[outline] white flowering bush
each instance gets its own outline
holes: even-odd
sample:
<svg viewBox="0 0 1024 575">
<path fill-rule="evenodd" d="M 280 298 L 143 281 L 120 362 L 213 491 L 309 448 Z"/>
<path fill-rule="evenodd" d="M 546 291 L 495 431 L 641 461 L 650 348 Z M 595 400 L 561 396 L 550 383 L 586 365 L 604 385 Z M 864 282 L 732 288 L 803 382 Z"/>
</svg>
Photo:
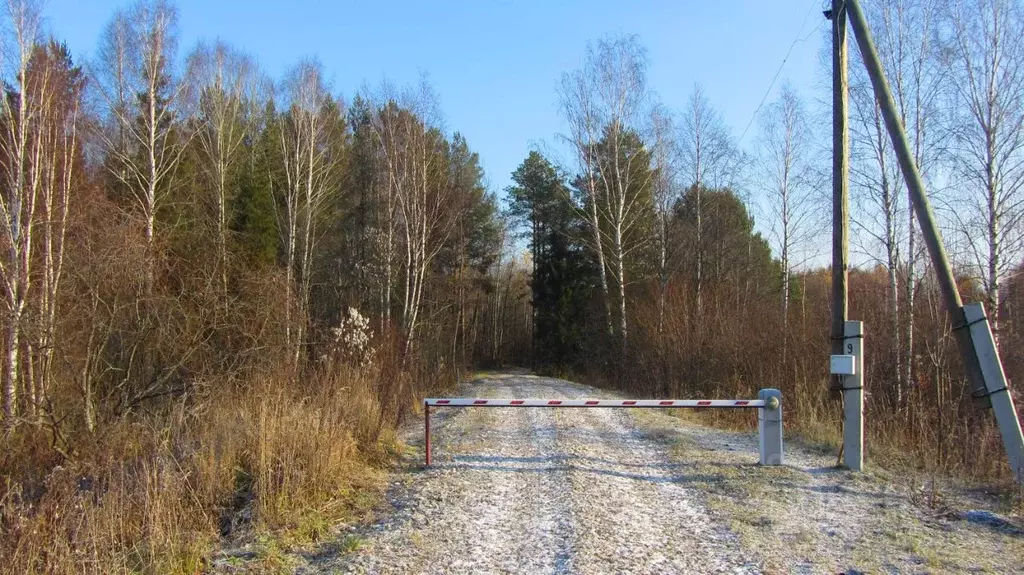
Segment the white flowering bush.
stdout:
<svg viewBox="0 0 1024 575">
<path fill-rule="evenodd" d="M 331 329 L 332 339 L 330 357 L 336 358 L 357 367 L 364 367 L 372 364 L 375 352 L 371 344 L 373 332 L 370 326 L 370 320 L 366 317 L 361 315 L 355 307 L 349 307 L 341 319 L 340 326 Z"/>
</svg>

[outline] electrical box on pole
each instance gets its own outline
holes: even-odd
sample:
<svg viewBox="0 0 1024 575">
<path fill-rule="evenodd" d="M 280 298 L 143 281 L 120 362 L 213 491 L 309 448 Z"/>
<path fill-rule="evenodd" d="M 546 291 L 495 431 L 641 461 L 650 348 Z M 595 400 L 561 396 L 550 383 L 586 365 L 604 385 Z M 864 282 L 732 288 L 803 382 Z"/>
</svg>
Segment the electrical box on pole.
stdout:
<svg viewBox="0 0 1024 575">
<path fill-rule="evenodd" d="M 831 333 L 832 345 L 830 390 L 840 392 L 843 402 L 843 461 L 847 468 L 858 471 L 863 467 L 863 363 L 861 323 L 848 321 L 849 217 L 849 144 L 848 121 L 848 65 L 846 33 L 847 15 L 845 0 L 832 0 L 831 9 L 824 14 L 832 21 L 832 79 L 833 125 L 832 192 L 833 207 L 832 230 L 832 320 Z M 851 337 L 851 330 L 857 333 Z"/>
<path fill-rule="evenodd" d="M 856 367 L 856 356 L 852 355 L 832 355 L 830 358 L 830 374 L 837 376 L 852 376 L 857 374 Z"/>
<path fill-rule="evenodd" d="M 843 354 L 842 344 L 844 325 L 848 318 L 849 219 L 848 211 L 849 157 L 848 116 L 847 110 L 848 98 L 846 23 L 846 12 L 843 0 L 832 0 L 832 9 L 825 14 L 832 22 L 833 145 L 832 186 L 833 215 L 832 222 L 832 280 L 831 293 L 832 315 L 831 333 L 833 354 Z M 839 389 L 838 378 L 833 378 L 832 390 Z"/>
</svg>

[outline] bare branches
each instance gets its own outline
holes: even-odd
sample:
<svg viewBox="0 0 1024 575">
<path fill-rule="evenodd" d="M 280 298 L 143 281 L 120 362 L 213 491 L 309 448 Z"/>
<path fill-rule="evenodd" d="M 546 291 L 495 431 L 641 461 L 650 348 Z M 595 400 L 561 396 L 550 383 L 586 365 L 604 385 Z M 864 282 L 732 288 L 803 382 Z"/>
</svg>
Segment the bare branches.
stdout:
<svg viewBox="0 0 1024 575">
<path fill-rule="evenodd" d="M 1021 209 L 1024 205 L 1024 48 L 1019 41 L 1024 35 L 1024 14 L 1017 3 L 1003 0 L 960 0 L 949 5 L 943 15 L 942 50 L 951 71 L 948 96 L 954 113 L 947 132 L 957 148 L 948 157 L 958 182 L 965 190 L 958 208 L 971 215 L 957 219 L 958 229 L 967 239 L 974 260 L 978 263 L 975 273 L 985 288 L 995 328 L 999 313 L 1000 289 L 1003 280 L 1017 265 L 1024 250 L 1024 229 L 1021 225 Z"/>
<path fill-rule="evenodd" d="M 20 407 L 34 416 L 48 393 L 59 285 L 63 274 L 64 248 L 73 189 L 77 184 L 78 126 L 83 86 L 80 70 L 72 67 L 68 51 L 54 42 L 41 43 L 41 17 L 36 2 L 11 1 L 6 4 L 11 36 L 8 43 L 13 49 L 4 72 L 6 87 L 0 106 L 0 156 L 3 162 L 3 191 L 0 195 L 0 246 L 6 248 L 0 258 L 5 306 L 4 333 L 3 409 L 6 422 L 11 425 Z"/>
<path fill-rule="evenodd" d="M 561 111 L 569 126 L 568 139 L 572 144 L 581 174 L 578 187 L 585 195 L 580 211 L 585 210 L 600 274 L 607 315 L 607 327 L 610 335 L 614 335 L 610 301 L 606 275 L 613 276 L 617 293 L 618 339 L 625 346 L 628 328 L 626 296 L 627 274 L 626 258 L 629 254 L 650 241 L 650 235 L 636 229 L 651 222 L 652 209 L 650 156 L 639 136 L 641 127 L 647 120 L 649 97 L 646 84 L 646 53 L 635 36 L 606 38 L 588 46 L 583 68 L 563 76 L 560 88 Z M 606 250 L 611 261 L 606 261 Z"/>
<path fill-rule="evenodd" d="M 700 85 L 695 85 L 686 106 L 680 116 L 680 129 L 681 175 L 688 186 L 715 188 L 732 185 L 739 174 L 739 163 L 740 155 L 719 113 L 712 107 Z"/>
<path fill-rule="evenodd" d="M 200 43 L 190 55 L 187 62 L 188 102 L 195 119 L 196 136 L 204 162 L 202 167 L 210 180 L 217 217 L 218 248 L 221 272 L 222 291 L 226 294 L 228 281 L 227 266 L 228 207 L 231 200 L 228 178 L 230 170 L 238 159 L 246 139 L 254 137 L 272 87 L 249 56 L 219 41 L 213 44 Z"/>
<path fill-rule="evenodd" d="M 766 201 L 764 209 L 769 216 L 771 235 L 782 265 L 782 308 L 784 320 L 788 317 L 790 277 L 794 270 L 809 257 L 808 252 L 813 252 L 813 239 L 819 232 L 816 188 L 809 156 L 811 140 L 810 130 L 802 103 L 795 92 L 788 86 L 784 86 L 777 101 L 767 108 L 761 117 L 761 136 L 759 140 L 759 161 Z"/>
<path fill-rule="evenodd" d="M 280 120 L 280 147 L 283 158 L 287 185 L 283 191 L 284 218 L 279 220 L 285 247 L 286 283 L 286 302 L 290 305 L 293 288 L 299 304 L 298 317 L 294 322 L 289 314 L 286 323 L 286 339 L 291 350 L 293 366 L 297 368 L 305 334 L 311 286 L 313 261 L 318 237 L 318 220 L 336 188 L 336 178 L 344 157 L 342 151 L 344 125 L 341 102 L 332 95 L 324 79 L 321 64 L 315 60 L 304 60 L 288 73 L 280 91 L 286 110 Z"/>
<path fill-rule="evenodd" d="M 377 93 L 368 97 L 375 112 L 371 124 L 380 159 L 383 232 L 387 290 L 390 290 L 391 256 L 398 247 L 398 237 L 404 250 L 401 318 L 407 352 L 415 340 L 429 267 L 450 236 L 457 220 L 450 211 L 453 188 L 447 164 L 447 150 L 443 135 L 437 126 L 440 121 L 436 96 L 424 79 L 418 86 L 399 93 L 389 83 L 382 84 Z M 384 300 L 390 301 L 390 292 Z"/>
<path fill-rule="evenodd" d="M 189 138 L 179 130 L 179 109 L 188 84 L 175 78 L 174 69 L 177 46 L 177 11 L 164 0 L 139 0 L 129 11 L 118 11 L 108 25 L 101 42 L 100 61 L 93 66 L 93 74 L 106 108 L 107 124 L 98 134 L 110 159 L 108 169 L 128 190 L 137 203 L 144 221 L 144 232 L 150 255 L 146 277 L 146 294 L 152 293 L 154 264 L 152 251 L 156 212 L 168 192 L 168 180 L 177 168 Z"/>
<path fill-rule="evenodd" d="M 741 157 L 721 117 L 706 98 L 701 87 L 696 85 L 681 116 L 679 140 L 681 157 L 681 176 L 687 187 L 693 190 L 696 228 L 695 233 L 694 283 L 696 294 L 696 310 L 699 315 L 702 310 L 702 295 L 705 271 L 704 266 L 705 237 L 704 222 L 705 218 L 704 193 L 706 188 L 734 184 L 741 167 L 739 161 Z"/>
<path fill-rule="evenodd" d="M 3 283 L 5 297 L 4 340 L 6 354 L 3 376 L 3 410 L 5 425 L 13 425 L 17 410 L 18 394 L 22 383 L 20 351 L 24 316 L 31 286 L 32 240 L 41 175 L 32 162 L 43 153 L 41 138 L 31 133 L 40 113 L 41 99 L 46 93 L 45 83 L 34 93 L 28 81 L 30 61 L 37 45 L 41 23 L 37 4 L 33 2 L 8 0 L 7 15 L 11 23 L 9 44 L 14 52 L 4 58 L 4 80 L 15 87 L 16 93 L 4 93 L 0 105 L 3 129 L 0 133 L 0 149 L 4 163 L 4 193 L 0 195 L 0 215 L 3 221 L 0 245 L 6 248 L 2 260 Z"/>
</svg>

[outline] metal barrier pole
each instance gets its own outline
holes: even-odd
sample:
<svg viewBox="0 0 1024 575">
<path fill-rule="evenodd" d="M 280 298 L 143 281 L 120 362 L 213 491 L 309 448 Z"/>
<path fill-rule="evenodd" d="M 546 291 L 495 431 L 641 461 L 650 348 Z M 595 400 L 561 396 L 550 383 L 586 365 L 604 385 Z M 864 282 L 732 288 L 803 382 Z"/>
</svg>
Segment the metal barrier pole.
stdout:
<svg viewBox="0 0 1024 575">
<path fill-rule="evenodd" d="M 782 465 L 782 434 L 781 393 L 776 389 L 765 389 L 760 392 L 759 399 L 754 400 L 740 399 L 731 400 L 723 399 L 708 400 L 704 399 L 686 400 L 660 399 L 592 399 L 588 398 L 566 399 L 548 399 L 534 398 L 512 399 L 484 398 L 424 398 L 425 467 L 432 465 L 432 454 L 430 426 L 430 407 L 469 408 L 488 407 L 492 408 L 511 407 L 538 408 L 544 407 L 565 408 L 705 408 L 759 409 L 760 460 L 763 465 Z"/>
<path fill-rule="evenodd" d="M 425 432 L 425 462 L 426 466 L 430 466 L 432 463 L 431 438 L 430 423 L 430 406 L 425 401 L 424 406 Z"/>
<path fill-rule="evenodd" d="M 759 448 L 760 454 L 760 464 L 775 466 L 783 464 L 783 438 L 781 392 L 777 389 L 764 389 L 759 391 L 759 399 L 765 402 L 764 407 L 758 408 Z"/>
</svg>

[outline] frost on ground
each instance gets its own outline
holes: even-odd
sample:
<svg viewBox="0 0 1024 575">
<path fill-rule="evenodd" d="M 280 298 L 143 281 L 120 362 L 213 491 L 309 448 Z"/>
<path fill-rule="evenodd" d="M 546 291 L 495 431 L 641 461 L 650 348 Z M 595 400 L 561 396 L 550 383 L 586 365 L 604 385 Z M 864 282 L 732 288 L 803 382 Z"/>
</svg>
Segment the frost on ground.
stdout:
<svg viewBox="0 0 1024 575">
<path fill-rule="evenodd" d="M 414 449 L 393 480 L 388 510 L 377 524 L 350 532 L 333 552 L 307 556 L 298 572 L 359 573 L 907 573 L 1024 572 L 1024 534 L 1015 523 L 989 511 L 937 509 L 917 504 L 913 492 L 878 474 L 854 474 L 834 469 L 832 459 L 788 446 L 784 467 L 758 467 L 756 434 L 726 432 L 697 426 L 658 411 L 607 409 L 483 408 L 442 410 L 433 416 L 435 465 L 422 469 L 422 441 L 415 426 L 406 431 Z M 478 379 L 462 388 L 463 395 L 496 398 L 529 397 L 556 398 L 611 397 L 592 388 L 556 379 L 506 374 Z"/>
</svg>

